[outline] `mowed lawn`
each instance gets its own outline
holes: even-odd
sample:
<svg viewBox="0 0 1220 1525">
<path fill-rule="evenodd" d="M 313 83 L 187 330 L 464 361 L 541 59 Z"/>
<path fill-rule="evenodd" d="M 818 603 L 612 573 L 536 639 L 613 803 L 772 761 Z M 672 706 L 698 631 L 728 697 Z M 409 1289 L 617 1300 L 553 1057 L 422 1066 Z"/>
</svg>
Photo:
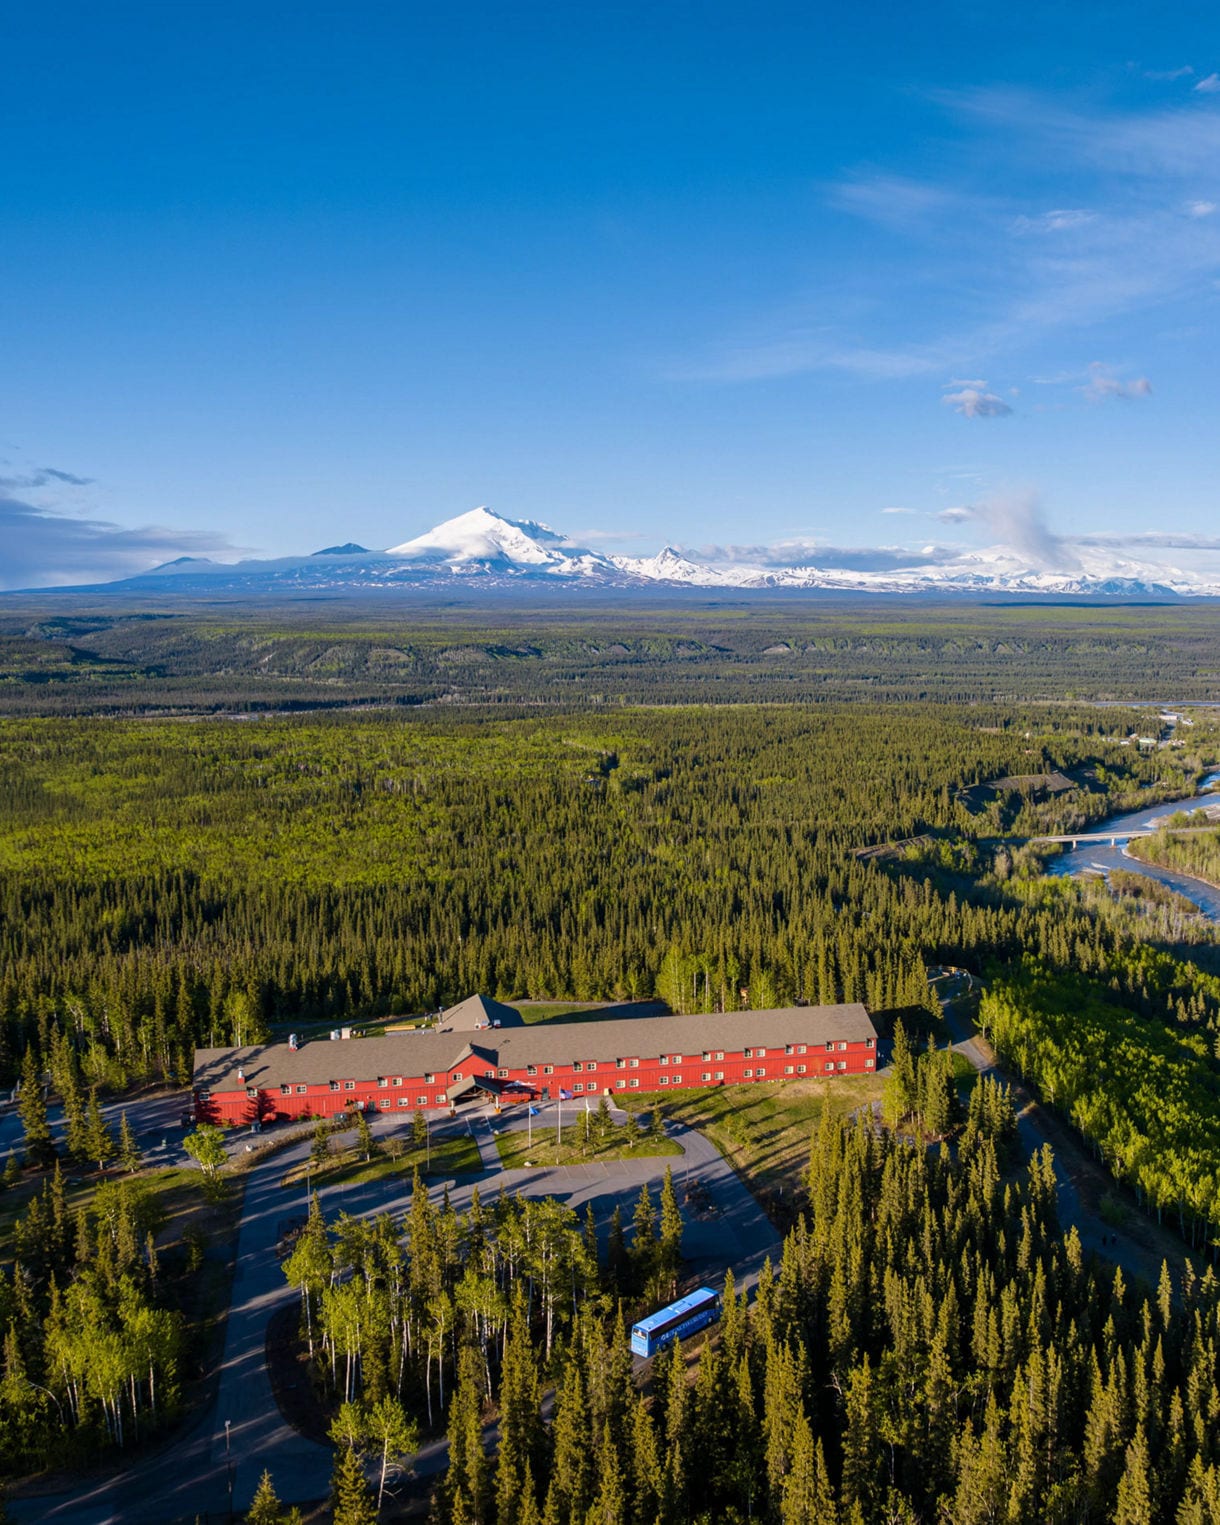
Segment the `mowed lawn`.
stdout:
<svg viewBox="0 0 1220 1525">
<path fill-rule="evenodd" d="M 306 1184 L 307 1174 L 312 1183 L 329 1186 L 342 1183 L 355 1185 L 396 1176 L 411 1177 L 417 1167 L 425 1176 L 449 1176 L 478 1172 L 483 1168 L 477 1144 L 468 1133 L 433 1139 L 430 1149 L 405 1141 L 401 1150 L 388 1149 L 386 1141 L 379 1141 L 371 1160 L 365 1161 L 355 1145 L 341 1142 L 338 1134 L 330 1136 L 331 1151 L 328 1161 L 320 1166 L 304 1161 L 293 1164 L 281 1178 L 281 1186 L 287 1188 Z"/>
<path fill-rule="evenodd" d="M 855 1076 L 821 1080 L 788 1080 L 781 1082 L 642 1094 L 632 1098 L 632 1106 L 646 1112 L 657 1106 L 665 1116 L 702 1131 L 757 1190 L 787 1194 L 799 1188 L 809 1157 L 811 1140 L 827 1105 L 840 1118 L 881 1098 L 883 1082 L 879 1076 Z"/>
<path fill-rule="evenodd" d="M 527 1130 L 497 1131 L 495 1141 L 504 1169 L 519 1168 L 529 1164 L 542 1166 L 569 1165 L 680 1155 L 683 1151 L 676 1142 L 665 1137 L 654 1138 L 644 1134 L 630 1134 L 621 1126 L 614 1127 L 604 1140 L 599 1140 L 591 1129 L 586 1135 L 585 1114 L 581 1112 L 562 1128 L 562 1139 L 557 1139 L 557 1130 L 552 1127 L 533 1127 L 532 1138 Z"/>
</svg>

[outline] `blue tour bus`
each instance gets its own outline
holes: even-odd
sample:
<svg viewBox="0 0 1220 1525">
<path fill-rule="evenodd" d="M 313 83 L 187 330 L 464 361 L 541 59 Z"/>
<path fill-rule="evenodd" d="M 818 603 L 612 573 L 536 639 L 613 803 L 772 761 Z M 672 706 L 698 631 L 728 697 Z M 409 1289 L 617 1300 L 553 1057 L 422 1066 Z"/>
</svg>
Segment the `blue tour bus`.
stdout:
<svg viewBox="0 0 1220 1525">
<path fill-rule="evenodd" d="M 672 1342 L 686 1337 L 718 1320 L 720 1313 L 720 1296 L 709 1288 L 700 1288 L 635 1324 L 632 1329 L 630 1342 L 633 1353 L 647 1358 Z"/>
</svg>

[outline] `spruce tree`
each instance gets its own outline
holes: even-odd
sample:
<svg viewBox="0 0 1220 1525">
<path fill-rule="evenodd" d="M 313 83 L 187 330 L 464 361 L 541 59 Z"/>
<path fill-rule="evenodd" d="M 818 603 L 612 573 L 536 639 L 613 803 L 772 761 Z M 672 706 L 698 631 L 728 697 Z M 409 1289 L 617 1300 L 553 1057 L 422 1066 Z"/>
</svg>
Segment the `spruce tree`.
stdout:
<svg viewBox="0 0 1220 1525">
<path fill-rule="evenodd" d="M 99 1102 L 97 1088 L 92 1087 L 90 1094 L 86 1118 L 86 1149 L 89 1160 L 97 1162 L 97 1167 L 100 1172 L 116 1152 L 116 1144 L 113 1134 L 102 1113 Z"/>
<path fill-rule="evenodd" d="M 123 1169 L 129 1173 L 138 1172 L 143 1162 L 141 1153 L 135 1139 L 126 1111 L 122 1111 L 120 1122 L 118 1157 Z"/>
<path fill-rule="evenodd" d="M 282 1508 L 269 1471 L 264 1469 L 257 1489 L 245 1518 L 246 1525 L 282 1525 Z"/>
<path fill-rule="evenodd" d="M 48 1121 L 42 1076 L 36 1064 L 32 1047 L 27 1047 L 23 1058 L 22 1075 L 18 1106 L 24 1129 L 24 1149 L 28 1163 L 35 1168 L 44 1168 L 55 1159 L 55 1150 Z"/>
<path fill-rule="evenodd" d="M 376 1525 L 377 1514 L 375 1502 L 368 1484 L 360 1454 L 355 1448 L 341 1443 L 337 1448 L 331 1491 L 332 1525 Z"/>
</svg>

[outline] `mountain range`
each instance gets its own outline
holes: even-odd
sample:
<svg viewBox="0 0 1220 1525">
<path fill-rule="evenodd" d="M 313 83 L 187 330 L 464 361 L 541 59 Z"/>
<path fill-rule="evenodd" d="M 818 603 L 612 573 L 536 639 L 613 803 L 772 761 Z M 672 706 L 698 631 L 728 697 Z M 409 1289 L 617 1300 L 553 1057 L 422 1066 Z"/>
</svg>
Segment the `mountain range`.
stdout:
<svg viewBox="0 0 1220 1525">
<path fill-rule="evenodd" d="M 379 552 L 349 541 L 306 556 L 225 563 L 187 556 L 101 587 L 113 591 L 175 591 L 183 594 L 234 593 L 275 595 L 308 590 L 340 592 L 471 583 L 499 587 L 546 583 L 616 588 L 815 589 L 887 593 L 1013 593 L 1139 597 L 1220 597 L 1220 583 L 1180 568 L 1134 560 L 1097 547 L 1073 549 L 1071 569 L 1048 568 L 1015 548 L 1003 546 L 957 552 L 828 553 L 820 562 L 813 550 L 797 565 L 769 565 L 763 560 L 701 555 L 668 545 L 651 558 L 605 553 L 578 546 L 546 524 L 508 518 L 483 506 L 443 522 L 424 534 Z"/>
</svg>

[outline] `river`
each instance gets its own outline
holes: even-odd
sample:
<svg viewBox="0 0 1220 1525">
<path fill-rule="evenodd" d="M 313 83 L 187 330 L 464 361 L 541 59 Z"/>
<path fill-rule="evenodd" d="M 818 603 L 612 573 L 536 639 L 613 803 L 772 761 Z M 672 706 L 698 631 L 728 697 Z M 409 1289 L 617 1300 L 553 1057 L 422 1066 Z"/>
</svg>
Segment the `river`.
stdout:
<svg viewBox="0 0 1220 1525">
<path fill-rule="evenodd" d="M 1109 819 L 1096 827 L 1097 841 L 1084 843 L 1068 850 L 1048 863 L 1047 872 L 1054 875 L 1075 874 L 1088 870 L 1107 872 L 1116 869 L 1135 871 L 1157 880 L 1187 897 L 1213 921 L 1220 922 L 1220 890 L 1186 874 L 1145 863 L 1129 854 L 1123 846 L 1112 847 L 1109 842 L 1116 835 L 1146 827 L 1153 821 L 1195 804 L 1198 797 L 1220 783 L 1220 771 L 1205 776 L 1196 796 L 1173 802 L 1167 802 Z"/>
</svg>

